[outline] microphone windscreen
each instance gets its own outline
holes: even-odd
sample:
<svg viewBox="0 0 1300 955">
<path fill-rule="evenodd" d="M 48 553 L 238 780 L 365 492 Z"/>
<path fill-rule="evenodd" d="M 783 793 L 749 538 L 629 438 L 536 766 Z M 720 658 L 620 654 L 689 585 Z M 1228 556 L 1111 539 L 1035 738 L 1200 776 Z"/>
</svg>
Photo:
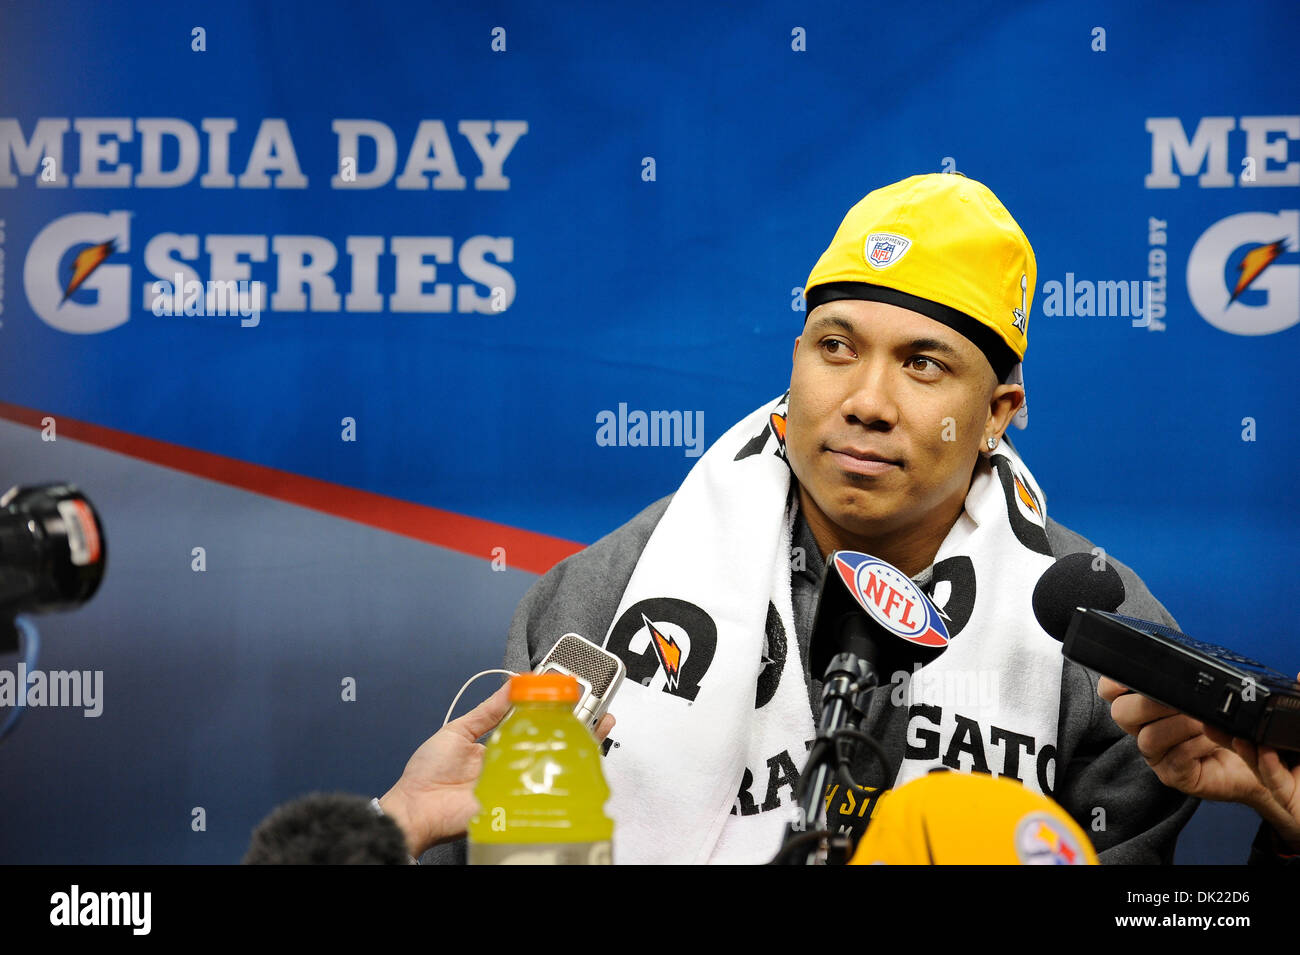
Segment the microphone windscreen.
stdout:
<svg viewBox="0 0 1300 955">
<path fill-rule="evenodd" d="M 849 864 L 962 865 L 1098 865 L 1098 858 L 1086 834 L 1058 804 L 1010 779 L 940 770 L 911 781 L 883 796 Z"/>
<path fill-rule="evenodd" d="M 244 864 L 331 865 L 376 864 L 406 865 L 409 861 L 405 838 L 401 830 L 391 818 L 377 814 L 363 797 L 341 793 L 318 794 L 303 797 L 277 808 L 254 830 Z"/>
<path fill-rule="evenodd" d="M 0 608 L 7 615 L 72 610 L 92 597 L 101 583 L 106 565 L 106 541 L 99 515 L 85 496 L 72 484 L 51 484 L 11 488 L 0 497 Z"/>
<path fill-rule="evenodd" d="M 1076 607 L 1081 607 L 1109 612 L 1117 611 L 1125 598 L 1125 588 L 1118 572 L 1104 558 L 1088 553 L 1075 553 L 1063 557 L 1046 570 L 1035 587 L 1032 598 L 1033 611 L 1041 627 L 1056 640 L 1063 641 Z"/>
</svg>

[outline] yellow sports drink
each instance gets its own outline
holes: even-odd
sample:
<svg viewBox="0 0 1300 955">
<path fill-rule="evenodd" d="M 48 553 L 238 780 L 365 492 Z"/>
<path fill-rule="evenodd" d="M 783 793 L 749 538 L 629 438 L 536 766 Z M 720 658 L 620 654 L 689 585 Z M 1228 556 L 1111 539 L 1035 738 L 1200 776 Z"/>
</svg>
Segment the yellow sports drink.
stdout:
<svg viewBox="0 0 1300 955">
<path fill-rule="evenodd" d="M 610 864 L 613 823 L 603 812 L 610 793 L 602 772 L 599 746 L 589 730 L 575 716 L 572 709 L 579 698 L 578 682 L 569 675 L 526 673 L 511 679 L 510 698 L 514 708 L 488 740 L 484 766 L 474 793 L 480 808 L 468 825 L 469 864 Z"/>
</svg>

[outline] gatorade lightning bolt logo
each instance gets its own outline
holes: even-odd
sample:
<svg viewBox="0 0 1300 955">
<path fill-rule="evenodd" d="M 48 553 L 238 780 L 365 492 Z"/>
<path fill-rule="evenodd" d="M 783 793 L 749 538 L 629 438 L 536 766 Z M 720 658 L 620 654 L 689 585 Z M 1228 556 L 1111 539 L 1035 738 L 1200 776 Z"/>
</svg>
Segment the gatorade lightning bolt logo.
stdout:
<svg viewBox="0 0 1300 955">
<path fill-rule="evenodd" d="M 1012 530 L 1019 542 L 1032 551 L 1052 557 L 1052 551 L 1045 531 L 1045 505 L 1041 494 L 1033 488 L 1027 475 L 1023 477 L 1018 473 L 1009 454 L 999 451 L 989 456 L 1003 490 L 1007 515 Z"/>
<path fill-rule="evenodd" d="M 1241 275 L 1228 302 L 1234 302 L 1266 268 L 1285 251 L 1285 239 L 1256 247 L 1246 254 L 1238 267 Z"/>
<path fill-rule="evenodd" d="M 642 613 L 642 620 L 651 637 L 652 645 L 663 669 L 670 692 L 676 690 L 680 673 L 681 649 L 671 636 L 667 636 L 660 632 L 646 615 Z"/>
<path fill-rule="evenodd" d="M 785 446 L 786 424 L 786 415 L 773 412 L 770 416 L 770 425 L 774 434 L 777 438 L 781 451 L 784 452 Z"/>
<path fill-rule="evenodd" d="M 900 638 L 921 646 L 943 648 L 949 643 L 949 633 L 938 611 L 916 584 L 901 571 L 884 561 L 861 552 L 837 551 L 833 556 L 834 566 L 848 590 L 863 609 L 882 625 Z"/>
<path fill-rule="evenodd" d="M 736 454 L 734 460 L 738 461 L 762 453 L 769 445 L 769 435 L 776 437 L 777 446 L 772 453 L 786 461 L 786 413 L 782 411 L 771 412 L 760 433 L 749 439 Z M 788 390 L 775 407 L 785 408 L 789 394 Z"/>
<path fill-rule="evenodd" d="M 1022 503 L 1028 508 L 1041 520 L 1042 515 L 1036 500 L 1019 476 L 1013 474 L 1015 488 L 1018 496 Z"/>
<path fill-rule="evenodd" d="M 711 616 L 695 603 L 672 597 L 649 597 L 635 602 L 621 613 L 606 638 L 605 649 L 619 657 L 627 667 L 626 680 L 646 687 L 657 686 L 667 695 L 689 702 L 695 701 L 707 679 L 717 645 L 717 626 Z"/>
<path fill-rule="evenodd" d="M 71 278 L 64 292 L 60 305 L 64 303 L 105 260 L 115 251 L 115 243 L 112 239 L 103 243 L 86 248 L 79 253 L 74 260 Z"/>
<path fill-rule="evenodd" d="M 1018 824 L 1015 837 L 1016 852 L 1022 863 L 1029 865 L 1076 865 L 1086 863 L 1086 858 L 1073 836 L 1060 821 L 1045 813 L 1031 813 Z"/>
</svg>

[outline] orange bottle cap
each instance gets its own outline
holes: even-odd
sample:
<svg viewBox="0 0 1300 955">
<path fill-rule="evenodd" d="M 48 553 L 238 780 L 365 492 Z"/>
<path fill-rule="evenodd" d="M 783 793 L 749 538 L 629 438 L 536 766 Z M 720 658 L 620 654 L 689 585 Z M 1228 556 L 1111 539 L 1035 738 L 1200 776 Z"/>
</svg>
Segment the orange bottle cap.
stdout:
<svg viewBox="0 0 1300 955">
<path fill-rule="evenodd" d="M 511 680 L 510 689 L 510 702 L 526 701 L 533 702 L 567 702 L 576 703 L 581 695 L 578 681 L 570 675 L 551 672 L 549 673 L 525 673 L 514 676 Z"/>
</svg>

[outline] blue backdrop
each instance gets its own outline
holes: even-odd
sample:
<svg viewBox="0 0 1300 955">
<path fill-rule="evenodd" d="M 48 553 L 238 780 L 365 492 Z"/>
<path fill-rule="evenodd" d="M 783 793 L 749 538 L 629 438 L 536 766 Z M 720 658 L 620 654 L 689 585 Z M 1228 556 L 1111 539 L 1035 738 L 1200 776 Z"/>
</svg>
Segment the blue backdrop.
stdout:
<svg viewBox="0 0 1300 955">
<path fill-rule="evenodd" d="M 849 206 L 871 189 L 919 172 L 959 171 L 992 187 L 1032 240 L 1039 268 L 1026 364 L 1031 426 L 1013 437 L 1047 494 L 1049 513 L 1135 568 L 1188 632 L 1300 670 L 1292 626 L 1271 619 L 1296 596 L 1294 376 L 1300 320 L 1300 82 L 1293 65 L 1296 6 L 1266 1 L 1239 17 L 1208 4 L 914 3 L 882 15 L 856 4 L 763 3 L 710 11 L 697 4 L 387 4 L 314 3 L 10 4 L 0 11 L 0 347 L 1 481 L 77 480 L 104 513 L 111 558 L 103 591 L 79 613 L 43 619 L 45 668 L 104 670 L 104 715 L 34 710 L 1 750 L 0 857 L 7 861 L 234 861 L 253 823 L 274 804 L 313 787 L 382 792 L 470 673 L 499 660 L 510 612 L 540 568 L 446 539 L 437 547 L 302 508 L 121 453 L 123 445 L 44 439 L 23 414 L 89 424 L 561 539 L 588 544 L 679 484 L 699 448 L 601 446 L 596 417 L 619 408 L 702 413 L 703 446 L 786 385 L 805 278 Z M 170 314 L 187 282 L 261 282 L 258 314 Z M 1142 313 L 1080 314 L 1084 286 L 1145 281 Z M 76 263 L 114 247 L 69 295 Z M 1071 305 L 1043 307 L 1054 281 Z M 356 679 L 356 702 L 339 699 L 343 679 Z"/>
</svg>

